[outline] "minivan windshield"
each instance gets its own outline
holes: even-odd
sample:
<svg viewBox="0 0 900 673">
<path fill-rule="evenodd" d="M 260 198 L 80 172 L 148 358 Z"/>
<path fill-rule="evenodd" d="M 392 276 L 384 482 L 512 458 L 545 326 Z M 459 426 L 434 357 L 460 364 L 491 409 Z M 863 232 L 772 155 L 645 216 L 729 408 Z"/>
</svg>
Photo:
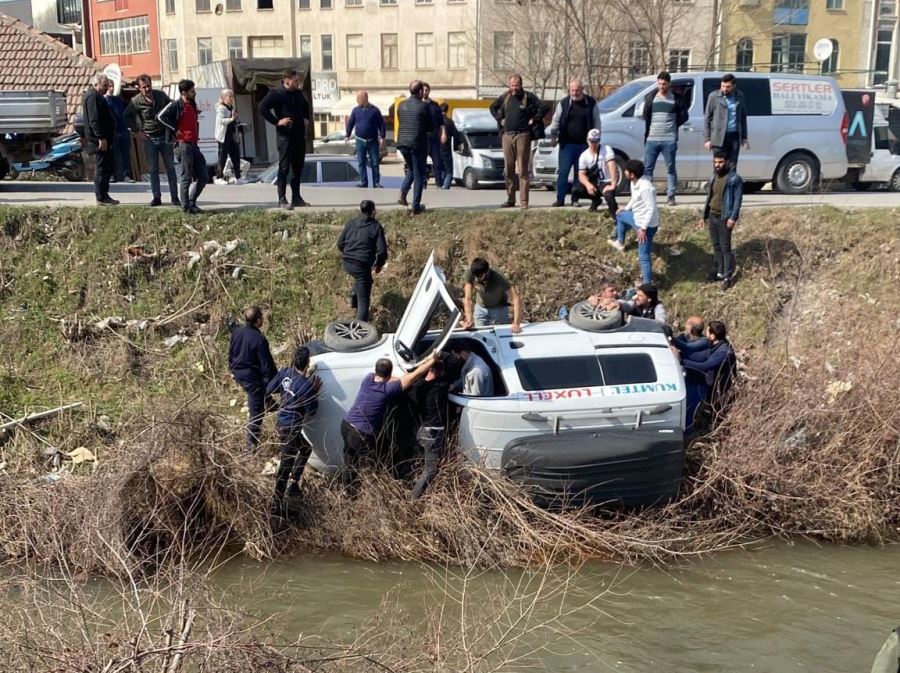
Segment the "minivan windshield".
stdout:
<svg viewBox="0 0 900 673">
<path fill-rule="evenodd" d="M 472 149 L 502 149 L 500 133 L 496 131 L 490 131 L 488 132 L 468 132 L 466 135 Z"/>
<path fill-rule="evenodd" d="M 649 87 L 650 83 L 643 81 L 636 81 L 624 85 L 616 90 L 608 96 L 599 101 L 598 106 L 600 112 L 605 113 L 612 112 L 631 100 L 633 97 Z"/>
</svg>

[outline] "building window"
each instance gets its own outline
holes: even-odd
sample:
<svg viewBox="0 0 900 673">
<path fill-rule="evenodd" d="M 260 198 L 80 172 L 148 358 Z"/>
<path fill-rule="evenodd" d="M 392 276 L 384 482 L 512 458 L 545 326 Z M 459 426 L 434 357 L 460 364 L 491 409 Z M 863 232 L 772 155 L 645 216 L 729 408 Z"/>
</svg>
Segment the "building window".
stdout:
<svg viewBox="0 0 900 673">
<path fill-rule="evenodd" d="M 320 9 L 332 9 L 332 0 L 320 0 Z"/>
<path fill-rule="evenodd" d="M 82 21 L 81 4 L 80 0 L 57 0 L 57 21 L 61 24 L 80 24 Z"/>
<path fill-rule="evenodd" d="M 257 0 L 257 10 L 270 10 L 274 9 L 273 0 Z"/>
<path fill-rule="evenodd" d="M 493 69 L 500 71 L 511 70 L 514 66 L 514 33 L 509 31 L 493 32 Z"/>
<path fill-rule="evenodd" d="M 398 0 L 380 0 L 380 4 L 383 6 L 397 6 L 398 2 Z"/>
<path fill-rule="evenodd" d="M 100 42 L 100 50 L 102 55 L 145 53 L 150 51 L 149 24 L 147 15 L 116 20 L 99 22 Z"/>
<path fill-rule="evenodd" d="M 239 36 L 227 37 L 228 57 L 231 59 L 236 59 L 243 58 L 243 37 Z"/>
<path fill-rule="evenodd" d="M 167 39 L 165 42 L 165 54 L 168 72 L 171 73 L 177 72 L 179 68 L 178 62 L 177 41 L 176 39 Z"/>
<path fill-rule="evenodd" d="M 831 38 L 832 48 L 832 52 L 829 58 L 822 62 L 821 69 L 822 74 L 832 74 L 837 72 L 839 59 L 839 41 Z"/>
<path fill-rule="evenodd" d="M 465 32 L 448 32 L 448 52 L 447 61 L 449 69 L 462 69 L 466 68 L 466 36 Z"/>
<path fill-rule="evenodd" d="M 897 0 L 881 0 L 878 9 L 878 14 L 880 18 L 891 18 L 897 16 Z"/>
<path fill-rule="evenodd" d="M 809 0 L 776 0 L 773 11 L 773 23 L 775 26 L 788 25 L 807 25 L 809 21 Z"/>
<path fill-rule="evenodd" d="M 251 58 L 260 57 L 279 57 L 285 55 L 282 36 L 255 36 L 248 38 L 248 53 Z"/>
<path fill-rule="evenodd" d="M 348 7 L 362 7 L 363 5 L 363 0 L 345 0 L 345 6 Z"/>
<path fill-rule="evenodd" d="M 242 11 L 242 0 L 226 0 L 225 9 L 230 12 L 238 11 Z"/>
<path fill-rule="evenodd" d="M 529 65 L 531 69 L 545 70 L 551 68 L 550 34 L 546 32 L 531 32 L 529 35 L 529 44 L 528 55 Z"/>
<path fill-rule="evenodd" d="M 210 0 L 195 0 L 195 12 L 211 12 Z"/>
<path fill-rule="evenodd" d="M 447 0 L 448 4 L 463 4 L 468 1 L 466 0 Z"/>
<path fill-rule="evenodd" d="M 629 77 L 633 79 L 643 76 L 649 73 L 650 69 L 650 56 L 649 49 L 645 43 L 640 41 L 633 41 L 629 43 Z"/>
<path fill-rule="evenodd" d="M 299 49 L 300 57 L 312 58 L 311 35 L 300 35 L 299 42 Z"/>
<path fill-rule="evenodd" d="M 396 70 L 399 68 L 398 49 L 398 33 L 381 33 L 381 68 L 384 70 Z"/>
<path fill-rule="evenodd" d="M 890 57 L 891 53 L 893 38 L 893 31 L 891 28 L 879 27 L 876 36 L 873 81 L 873 85 L 883 84 L 888 80 L 891 63 Z"/>
<path fill-rule="evenodd" d="M 753 66 L 753 62 L 754 48 L 752 39 L 746 37 L 738 40 L 736 51 L 736 70 L 742 72 L 749 72 Z"/>
<path fill-rule="evenodd" d="M 844 10 L 844 4 L 843 0 L 826 0 L 826 10 Z"/>
<path fill-rule="evenodd" d="M 806 40 L 806 34 L 800 33 L 773 35 L 771 61 L 771 72 L 787 72 L 802 73 L 804 69 L 804 64 Z"/>
<path fill-rule="evenodd" d="M 302 10 L 310 10 L 311 8 L 310 4 L 310 0 L 299 0 L 299 9 Z"/>
<path fill-rule="evenodd" d="M 429 5 L 433 4 L 433 0 L 415 0 L 415 4 L 418 5 Z"/>
<path fill-rule="evenodd" d="M 212 39 L 209 37 L 202 37 L 197 39 L 198 65 L 202 66 L 212 62 L 213 58 L 212 51 Z"/>
<path fill-rule="evenodd" d="M 690 49 L 675 49 L 669 50 L 668 63 L 669 72 L 677 73 L 682 72 L 687 72 L 690 67 Z"/>
<path fill-rule="evenodd" d="M 333 42 L 331 33 L 325 35 L 321 35 L 320 41 L 321 45 L 321 69 L 324 71 L 330 71 L 334 69 L 333 58 Z"/>
<path fill-rule="evenodd" d="M 433 33 L 416 33 L 415 37 L 416 51 L 416 68 L 429 70 L 434 68 L 434 42 Z"/>
<path fill-rule="evenodd" d="M 175 0 L 165 0 L 165 10 L 166 14 L 175 14 Z"/>
<path fill-rule="evenodd" d="M 363 34 L 350 34 L 346 36 L 347 66 L 347 70 L 364 70 L 363 39 Z"/>
</svg>

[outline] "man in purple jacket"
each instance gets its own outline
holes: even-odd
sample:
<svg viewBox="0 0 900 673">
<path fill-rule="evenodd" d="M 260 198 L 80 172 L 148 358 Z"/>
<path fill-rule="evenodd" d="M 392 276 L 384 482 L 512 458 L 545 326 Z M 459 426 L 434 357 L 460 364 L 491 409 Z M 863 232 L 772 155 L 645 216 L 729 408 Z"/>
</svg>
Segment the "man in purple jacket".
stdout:
<svg viewBox="0 0 900 673">
<path fill-rule="evenodd" d="M 360 181 L 356 187 L 368 188 L 368 176 L 366 168 L 367 160 L 371 167 L 373 184 L 373 188 L 381 188 L 380 179 L 380 151 L 384 146 L 386 130 L 382 114 L 378 107 L 370 104 L 368 100 L 368 94 L 366 90 L 360 90 L 357 94 L 358 105 L 352 110 L 346 125 L 346 140 L 348 144 L 355 128 L 355 142 L 357 162 Z"/>
</svg>

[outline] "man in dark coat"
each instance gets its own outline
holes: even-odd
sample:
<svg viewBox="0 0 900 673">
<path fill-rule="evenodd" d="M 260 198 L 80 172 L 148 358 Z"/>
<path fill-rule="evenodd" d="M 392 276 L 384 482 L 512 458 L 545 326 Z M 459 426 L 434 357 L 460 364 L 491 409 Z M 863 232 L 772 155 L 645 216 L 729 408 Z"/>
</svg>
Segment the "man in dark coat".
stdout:
<svg viewBox="0 0 900 673">
<path fill-rule="evenodd" d="M 348 222 L 340 234 L 337 245 L 342 254 L 342 267 L 355 281 L 350 293 L 350 302 L 352 307 L 357 309 L 357 320 L 365 321 L 369 319 L 370 298 L 373 279 L 372 273 L 379 274 L 388 256 L 387 246 L 383 227 L 376 218 L 376 210 L 374 202 L 370 200 L 363 200 L 360 204 L 360 214 Z"/>
<path fill-rule="evenodd" d="M 409 85 L 410 96 L 397 105 L 397 115 L 399 127 L 396 145 L 404 160 L 404 177 L 398 203 L 408 207 L 407 196 L 411 187 L 413 190 L 412 213 L 418 214 L 424 211 L 421 199 L 426 177 L 429 134 L 435 129 L 429 110 L 429 106 L 422 100 L 424 88 L 422 81 L 414 80 Z"/>
<path fill-rule="evenodd" d="M 267 340 L 260 331 L 263 321 L 262 310 L 256 306 L 251 306 L 242 311 L 245 325 L 232 330 L 229 352 L 229 368 L 235 381 L 246 391 L 249 411 L 247 447 L 250 451 L 258 445 L 265 408 L 266 389 L 277 371 Z"/>
<path fill-rule="evenodd" d="M 310 107 L 300 87 L 299 73 L 292 69 L 288 69 L 283 72 L 282 85 L 269 91 L 258 106 L 259 113 L 266 121 L 276 127 L 277 145 L 279 160 L 277 179 L 277 191 L 279 206 L 286 210 L 308 206 L 300 194 L 300 184 L 306 153 L 306 135 L 310 120 Z M 289 173 L 292 198 L 290 202 L 285 199 Z"/>
<path fill-rule="evenodd" d="M 113 143 L 115 139 L 116 129 L 114 118 L 109 108 L 105 95 L 111 84 L 106 74 L 98 73 L 91 78 L 91 85 L 86 91 L 83 98 L 83 106 L 85 121 L 85 134 L 88 152 L 95 160 L 94 184 L 97 206 L 118 205 L 119 201 L 111 198 L 109 194 L 109 186 L 113 171 Z"/>
</svg>

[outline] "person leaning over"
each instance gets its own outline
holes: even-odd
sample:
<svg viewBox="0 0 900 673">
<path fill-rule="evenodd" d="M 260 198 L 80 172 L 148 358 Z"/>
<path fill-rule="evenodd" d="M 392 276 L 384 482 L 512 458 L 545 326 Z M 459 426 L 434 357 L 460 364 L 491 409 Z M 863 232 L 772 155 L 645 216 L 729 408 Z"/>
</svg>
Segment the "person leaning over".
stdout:
<svg viewBox="0 0 900 673">
<path fill-rule="evenodd" d="M 599 131 L 593 129 L 587 133 L 588 148 L 578 157 L 577 172 L 577 180 L 572 192 L 572 205 L 577 206 L 580 198 L 589 198 L 591 202 L 590 211 L 595 213 L 602 200 L 606 201 L 608 212 L 614 221 L 618 210 L 618 205 L 615 195 L 615 190 L 618 183 L 618 170 L 614 152 L 609 145 L 601 145 Z"/>
<path fill-rule="evenodd" d="M 707 185 L 707 194 L 703 214 L 698 224 L 701 227 L 707 225 L 714 253 L 715 269 L 707 276 L 710 282 L 721 282 L 723 291 L 733 286 L 736 263 L 732 245 L 732 233 L 739 219 L 743 193 L 743 182 L 729 162 L 727 153 L 717 149 L 713 161 L 714 173 Z"/>
<path fill-rule="evenodd" d="M 249 306 L 243 310 L 244 326 L 236 328 L 232 331 L 229 351 L 229 368 L 234 379 L 246 392 L 249 411 L 247 438 L 247 449 L 253 449 L 258 445 L 265 408 L 266 389 L 272 378 L 276 375 L 277 371 L 267 340 L 261 332 L 263 321 L 263 311 L 257 306 Z"/>
<path fill-rule="evenodd" d="M 148 163 L 152 196 L 151 207 L 162 206 L 159 173 L 159 159 L 161 158 L 165 168 L 172 206 L 182 207 L 178 194 L 178 185 L 172 144 L 168 142 L 166 128 L 158 121 L 158 114 L 172 101 L 164 92 L 153 89 L 151 77 L 143 73 L 137 78 L 139 94 L 132 97 L 125 112 L 126 121 L 131 130 L 143 144 Z"/>
<path fill-rule="evenodd" d="M 521 299 L 516 289 L 502 273 L 490 267 L 489 263 L 484 258 L 475 258 L 466 274 L 464 281 L 464 306 L 465 318 L 462 329 L 470 329 L 474 326 L 480 327 L 509 324 L 509 304 L 512 303 L 513 308 L 512 333 L 521 332 Z"/>
<path fill-rule="evenodd" d="M 490 112 L 498 122 L 502 135 L 502 146 L 504 157 L 507 198 L 501 207 L 515 207 L 517 181 L 520 193 L 520 204 L 523 209 L 528 208 L 532 135 L 532 130 L 535 124 L 541 123 L 545 110 L 544 104 L 533 93 L 524 91 L 521 74 L 512 74 L 508 80 L 509 90 L 497 98 L 490 106 Z"/>
<path fill-rule="evenodd" d="M 376 207 L 372 200 L 363 200 L 360 204 L 360 214 L 347 222 L 338 239 L 337 246 L 342 255 L 342 267 L 355 281 L 350 293 L 350 306 L 357 309 L 357 320 L 367 321 L 369 317 L 370 299 L 373 279 L 372 273 L 379 274 L 388 257 L 388 251 L 383 227 L 376 218 Z"/>
<path fill-rule="evenodd" d="M 585 95 L 583 82 L 576 77 L 569 84 L 569 95 L 565 96 L 556 106 L 548 132 L 553 143 L 558 145 L 558 161 L 559 165 L 555 200 L 551 207 L 563 207 L 568 186 L 570 172 L 574 166 L 576 175 L 573 183 L 572 206 L 578 205 L 574 190 L 578 185 L 579 159 L 588 148 L 585 139 L 590 131 L 595 130 L 599 133 L 601 125 L 601 115 L 596 100 L 590 96 Z"/>
<path fill-rule="evenodd" d="M 424 468 L 411 493 L 411 498 L 416 499 L 420 497 L 436 474 L 440 463 L 446 455 L 446 436 L 449 417 L 449 383 L 446 377 L 446 366 L 442 360 L 436 358 L 430 367 L 423 381 L 417 385 L 417 398 L 421 422 L 415 438 L 424 454 Z"/>
<path fill-rule="evenodd" d="M 735 353 L 731 344 L 728 340 L 726 326 L 720 321 L 710 321 L 707 326 L 706 335 L 709 345 L 705 359 L 696 355 L 691 359 L 682 358 L 682 367 L 687 375 L 694 373 L 700 374 L 705 384 L 704 395 L 706 399 L 717 411 L 727 406 L 737 370 Z"/>
<path fill-rule="evenodd" d="M 341 424 L 341 433 L 344 444 L 343 449 L 343 459 L 342 482 L 344 489 L 352 494 L 356 486 L 359 469 L 372 460 L 374 456 L 377 435 L 381 430 L 388 405 L 418 380 L 424 377 L 435 361 L 438 354 L 432 353 L 413 371 L 405 374 L 399 378 L 391 378 L 393 364 L 388 358 L 381 358 L 376 363 L 374 373 L 367 374 L 361 384 L 355 400 Z"/>
<path fill-rule="evenodd" d="M 180 163 L 179 193 L 183 211 L 192 214 L 197 214 L 201 212 L 196 203 L 208 180 L 206 161 L 198 146 L 199 138 L 199 112 L 195 102 L 196 93 L 194 81 L 184 79 L 179 82 L 178 87 L 180 95 L 179 99 L 170 103 L 159 113 L 157 119 L 173 133 L 177 142 L 175 153 Z"/>
<path fill-rule="evenodd" d="M 651 258 L 652 242 L 659 225 L 659 215 L 656 200 L 656 191 L 652 183 L 644 177 L 644 166 L 640 160 L 629 160 L 624 167 L 625 177 L 631 182 L 631 198 L 626 206 L 620 208 L 616 216 L 617 235 L 615 240 L 611 239 L 607 242 L 618 251 L 623 252 L 626 233 L 629 228 L 635 230 L 638 242 L 638 254 L 642 277 L 642 283 L 652 283 L 652 263 Z"/>
<path fill-rule="evenodd" d="M 310 354 L 308 348 L 302 346 L 295 349 L 291 366 L 283 368 L 271 379 L 266 389 L 266 396 L 272 396 L 277 392 L 281 395 L 276 418 L 276 427 L 282 446 L 280 460 L 276 478 L 275 494 L 279 500 L 285 496 L 296 497 L 300 495 L 299 483 L 312 450 L 311 446 L 302 433 L 304 425 L 308 418 L 316 413 L 318 406 L 317 394 L 322 384 L 318 376 L 306 374 L 310 364 Z"/>
</svg>

